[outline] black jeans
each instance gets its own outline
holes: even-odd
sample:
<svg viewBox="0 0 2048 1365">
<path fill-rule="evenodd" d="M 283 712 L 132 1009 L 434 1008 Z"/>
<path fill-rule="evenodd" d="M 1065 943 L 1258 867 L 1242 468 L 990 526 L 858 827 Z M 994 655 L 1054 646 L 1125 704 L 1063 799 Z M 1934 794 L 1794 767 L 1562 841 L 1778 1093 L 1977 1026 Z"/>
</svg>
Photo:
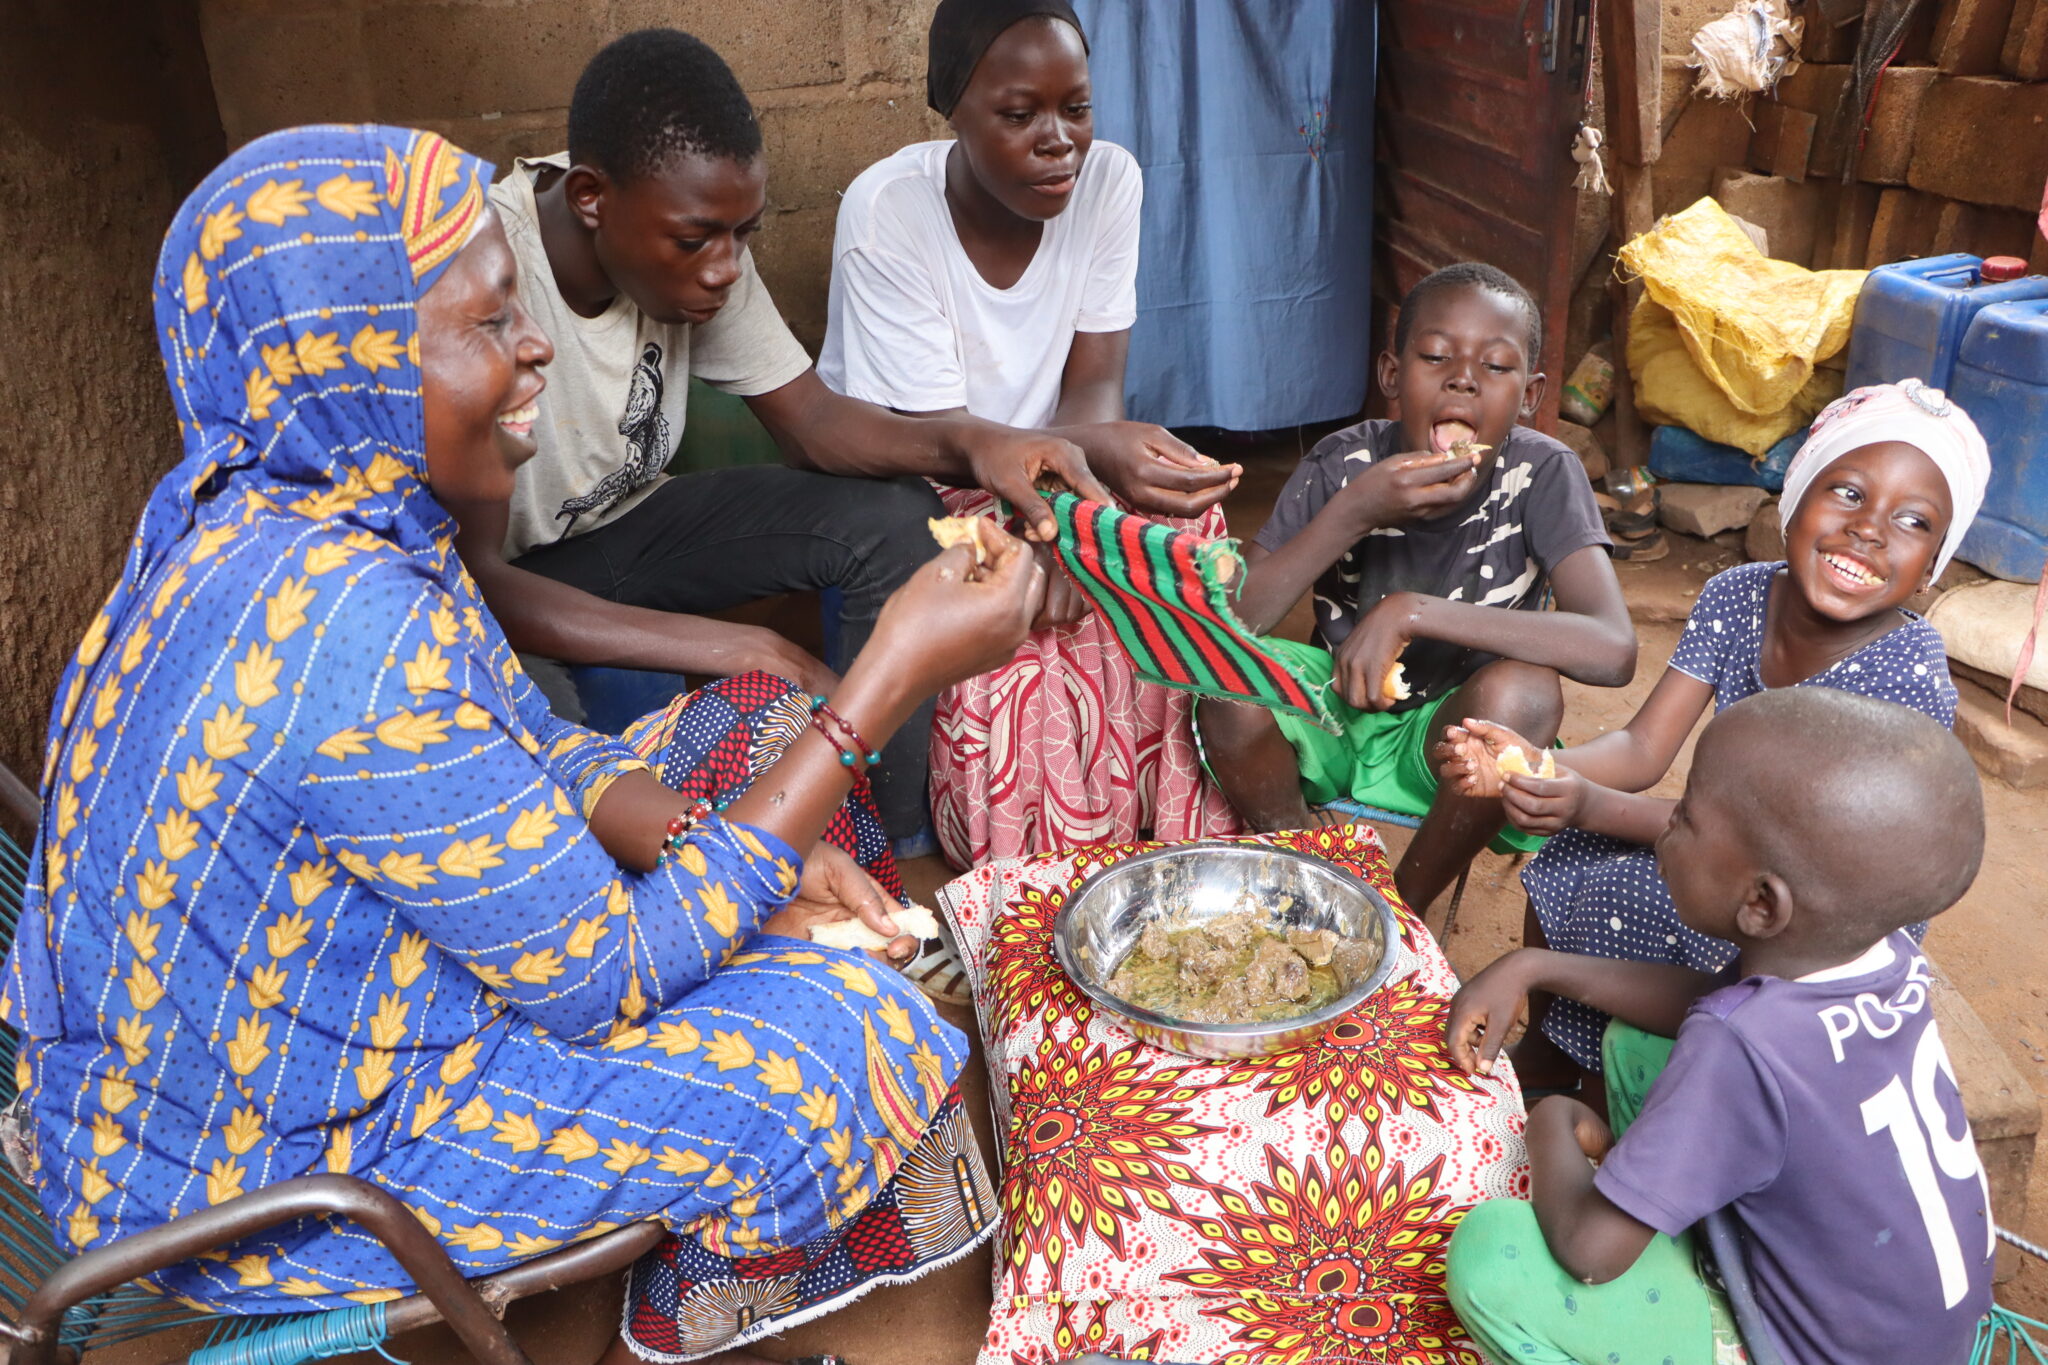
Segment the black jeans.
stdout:
<svg viewBox="0 0 2048 1365">
<path fill-rule="evenodd" d="M 670 479 L 624 516 L 596 530 L 527 552 L 515 564 L 612 601 L 691 615 L 718 611 L 782 593 L 838 588 L 843 596 L 837 655 L 824 661 L 841 673 L 870 636 L 883 603 L 935 550 L 925 520 L 944 514 L 942 503 L 924 479 L 844 478 L 774 465 L 698 472 Z M 926 785 L 931 706 L 927 700 L 883 748 L 883 762 L 871 774 L 881 817 L 891 837 L 906 837 L 928 823 Z"/>
</svg>

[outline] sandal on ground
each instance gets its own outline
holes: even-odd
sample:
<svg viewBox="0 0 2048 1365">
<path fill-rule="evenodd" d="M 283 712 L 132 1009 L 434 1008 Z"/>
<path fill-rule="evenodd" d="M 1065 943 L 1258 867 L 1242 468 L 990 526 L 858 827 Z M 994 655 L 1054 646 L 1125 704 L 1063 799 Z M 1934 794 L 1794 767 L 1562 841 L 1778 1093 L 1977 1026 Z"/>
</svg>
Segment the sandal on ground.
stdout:
<svg viewBox="0 0 2048 1365">
<path fill-rule="evenodd" d="M 1610 534 L 1617 537 L 1632 538 L 1653 532 L 1658 524 L 1658 504 L 1653 500 L 1647 502 L 1640 508 L 1619 508 L 1605 513 L 1603 521 Z"/>
<path fill-rule="evenodd" d="M 969 977 L 957 949 L 948 936 L 922 943 L 919 953 L 900 968 L 901 972 L 929 997 L 939 1002 L 965 1007 L 971 1005 L 973 999 Z"/>
<path fill-rule="evenodd" d="M 1666 557 L 1669 552 L 1669 543 L 1661 530 L 1654 529 L 1646 534 L 1631 538 L 1617 534 L 1613 538 L 1611 553 L 1613 560 L 1639 562 L 1652 562 Z"/>
</svg>

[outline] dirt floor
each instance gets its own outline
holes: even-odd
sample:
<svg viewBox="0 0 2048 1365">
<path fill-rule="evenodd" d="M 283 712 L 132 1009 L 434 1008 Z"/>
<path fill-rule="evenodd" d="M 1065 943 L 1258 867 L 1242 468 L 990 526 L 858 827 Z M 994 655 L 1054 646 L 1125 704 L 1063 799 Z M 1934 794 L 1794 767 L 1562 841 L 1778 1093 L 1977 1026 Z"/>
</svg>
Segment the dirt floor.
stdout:
<svg viewBox="0 0 2048 1365">
<path fill-rule="evenodd" d="M 1984 870 L 1969 895 L 1931 928 L 1927 946 L 2036 1095 L 2048 1100 L 2048 940 L 2040 929 L 2048 914 L 2048 790 L 2019 791 L 1987 778 L 1986 803 L 1990 831 Z M 849 1309 L 753 1348 L 776 1360 L 831 1351 L 859 1365 L 968 1365 L 980 1340 L 989 1302 L 989 1260 L 986 1252 L 912 1285 L 876 1292 Z M 1566 741 L 1582 741 L 1627 721 L 1660 674 L 1701 583 L 1740 555 L 1719 545 L 1674 536 L 1671 555 L 1657 563 L 1617 565 L 1641 634 L 1640 661 L 1634 683 L 1623 689 L 1593 689 L 1567 683 Z M 615 1282 L 577 1287 L 514 1306 L 509 1319 L 534 1360 L 576 1365 L 595 1360 L 617 1322 L 621 1290 Z M 1481 854 L 1445 946 L 1454 966 L 1468 974 L 1519 943 L 1525 900 L 1508 857 Z M 1241 452 L 1215 447 L 1214 454 L 1245 461 L 1248 477 L 1227 505 L 1234 533 L 1247 538 L 1256 532 L 1297 457 L 1298 443 L 1291 440 Z M 2036 1318 L 2048 1317 L 2048 1266 L 2023 1257 L 2019 1276 L 1999 1289 L 2000 1302 Z M 2048 1162 L 2036 1162 L 2023 1221 L 1997 1210 L 1999 1223 L 2042 1243 L 2048 1238 Z M 393 1354 L 417 1363 L 468 1359 L 442 1328 L 392 1342 Z M 1910 840 L 1941 837 L 1938 830 L 1872 832 L 1872 856 L 1910 856 Z M 951 873 L 933 857 L 905 865 L 906 881 L 922 900 Z M 171 1358 L 162 1339 L 137 1350 L 95 1353 L 91 1361 L 150 1363 Z M 1690 761 L 1691 744 L 1659 792 L 1677 794 Z M 1383 831 L 1394 859 L 1407 842 L 1405 831 Z M 1305 636 L 1306 616 L 1299 613 L 1282 632 Z M 985 1093 L 985 1076 L 969 1078 L 975 1093 Z"/>
</svg>

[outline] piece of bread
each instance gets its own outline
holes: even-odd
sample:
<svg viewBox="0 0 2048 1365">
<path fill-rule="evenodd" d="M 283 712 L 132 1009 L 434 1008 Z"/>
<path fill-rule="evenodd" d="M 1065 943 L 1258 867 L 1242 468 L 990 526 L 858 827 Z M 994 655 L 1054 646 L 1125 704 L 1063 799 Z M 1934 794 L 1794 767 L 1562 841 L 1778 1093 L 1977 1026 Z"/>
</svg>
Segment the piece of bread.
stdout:
<svg viewBox="0 0 2048 1365">
<path fill-rule="evenodd" d="M 1512 774 L 1516 774 L 1546 780 L 1554 778 L 1557 771 L 1553 750 L 1546 749 L 1541 751 L 1539 762 L 1532 767 L 1529 752 L 1519 746 L 1509 750 L 1497 758 L 1495 764 L 1497 772 L 1504 778 Z"/>
<path fill-rule="evenodd" d="M 877 933 L 856 917 L 815 926 L 810 931 L 811 940 L 828 947 L 852 950 L 880 950 L 894 940 Z M 921 906 L 893 907 L 889 913 L 896 923 L 901 935 L 909 935 L 920 940 L 937 939 L 940 935 L 934 911 Z"/>
<path fill-rule="evenodd" d="M 935 540 L 943 550 L 958 545 L 965 545 L 970 549 L 976 570 L 985 568 L 990 560 L 981 529 L 988 519 L 979 517 L 928 518 L 928 527 Z"/>
<path fill-rule="evenodd" d="M 1388 671 L 1382 683 L 1381 691 L 1383 698 L 1389 701 L 1399 701 L 1409 699 L 1413 693 L 1405 678 L 1405 669 L 1403 664 L 1397 661 Z"/>
</svg>

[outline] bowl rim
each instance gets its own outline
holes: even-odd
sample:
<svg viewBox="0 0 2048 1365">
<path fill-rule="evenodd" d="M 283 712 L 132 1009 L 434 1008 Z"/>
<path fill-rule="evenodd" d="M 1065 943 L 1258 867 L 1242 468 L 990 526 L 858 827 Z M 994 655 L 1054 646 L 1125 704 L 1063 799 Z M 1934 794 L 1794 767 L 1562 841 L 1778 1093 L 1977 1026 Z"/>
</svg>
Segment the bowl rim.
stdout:
<svg viewBox="0 0 2048 1365">
<path fill-rule="evenodd" d="M 1336 863 L 1296 849 L 1234 840 L 1203 839 L 1180 843 L 1138 854 L 1098 869 L 1062 899 L 1052 932 L 1055 959 L 1070 982 L 1088 998 L 1120 1017 L 1149 1028 L 1221 1038 L 1258 1038 L 1312 1027 L 1323 1028 L 1347 1016 L 1391 979 L 1401 959 L 1399 916 L 1388 897 L 1364 877 Z M 1238 1024 L 1203 1023 L 1162 1014 L 1126 1001 L 1085 979 L 1077 970 L 1068 908 L 1099 881 L 1127 869 L 1196 853 L 1216 852 L 1279 857 L 1304 864 L 1347 882 L 1364 893 L 1381 923 L 1385 949 L 1373 972 L 1320 1009 L 1278 1020 Z"/>
</svg>

